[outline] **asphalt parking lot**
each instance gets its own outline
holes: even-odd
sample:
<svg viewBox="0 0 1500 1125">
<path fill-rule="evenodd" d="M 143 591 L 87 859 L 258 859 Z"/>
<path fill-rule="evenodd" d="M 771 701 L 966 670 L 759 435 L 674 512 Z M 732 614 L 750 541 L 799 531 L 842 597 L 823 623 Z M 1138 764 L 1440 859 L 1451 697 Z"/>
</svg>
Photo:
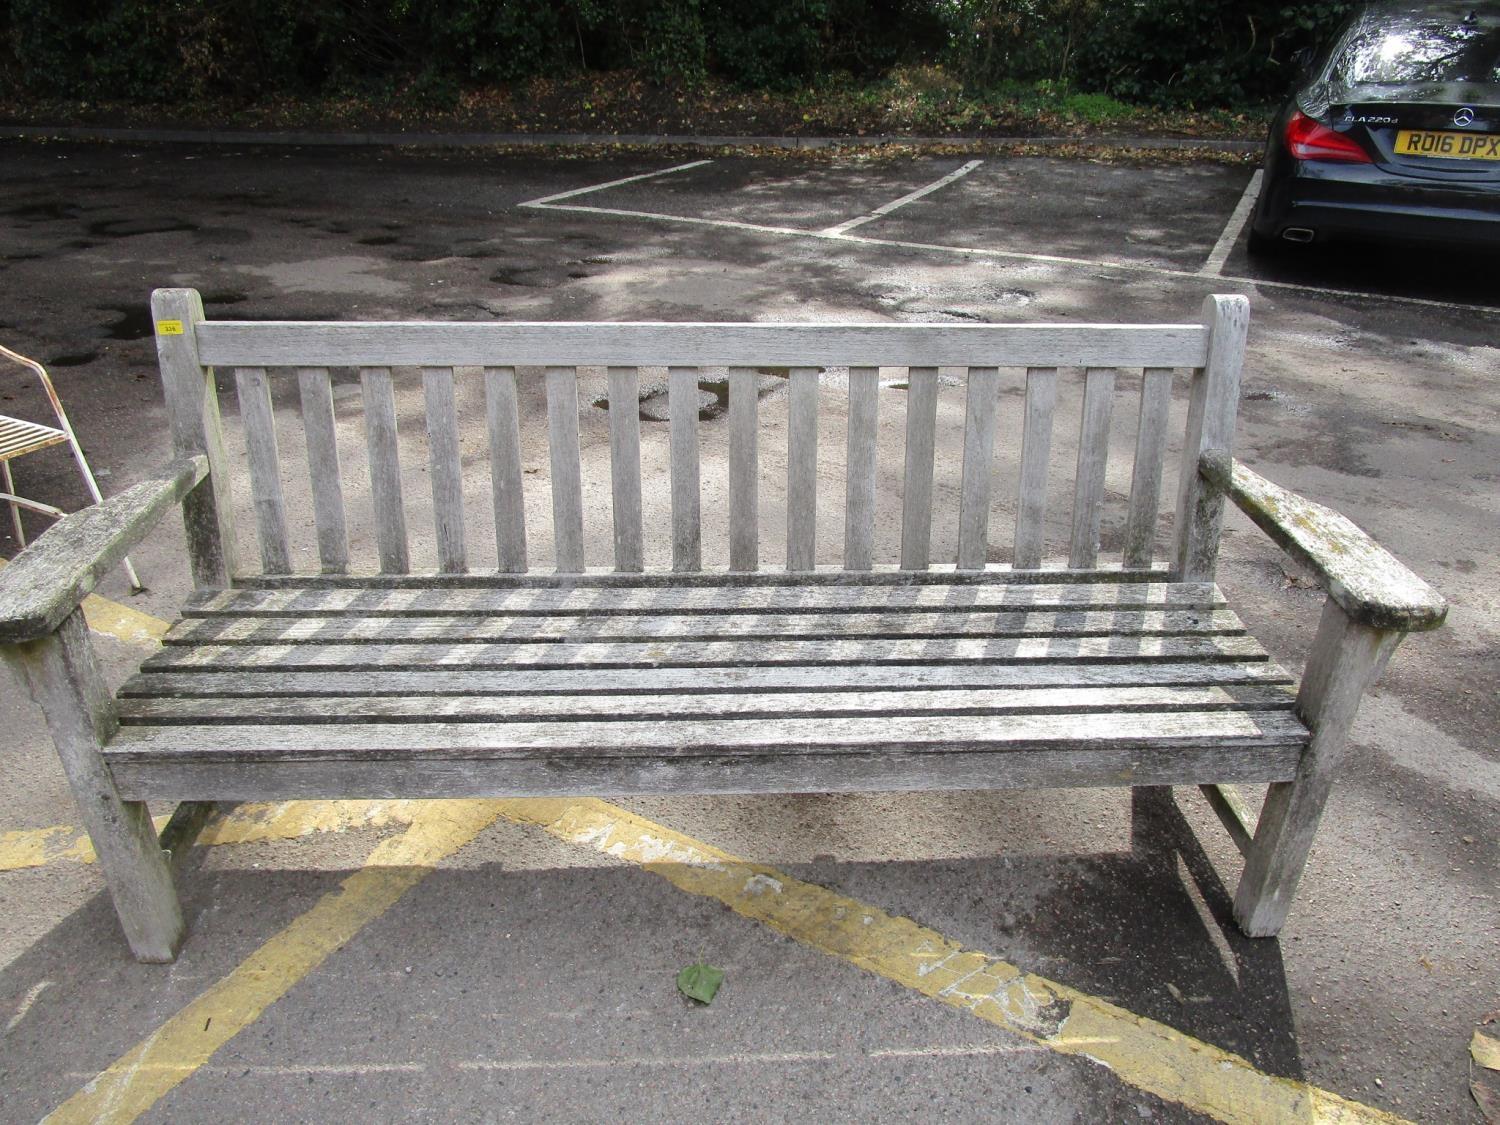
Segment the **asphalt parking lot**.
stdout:
<svg viewBox="0 0 1500 1125">
<path fill-rule="evenodd" d="M 1278 941 L 1243 940 L 1227 918 L 1238 855 L 1194 795 L 1148 839 L 1131 839 L 1128 796 L 1111 791 L 623 801 L 618 830 L 724 851 L 890 914 L 1245 1060 L 1256 1071 L 1417 1121 L 1480 1120 L 1468 1090 L 1470 1032 L 1500 1001 L 1500 746 L 1498 467 L 1500 463 L 1500 283 L 1483 260 L 1363 248 L 1248 260 L 1240 220 L 1251 168 L 1215 163 L 1099 163 L 1045 156 L 496 156 L 475 152 L 0 143 L 0 341 L 49 363 L 107 493 L 140 479 L 168 448 L 145 300 L 156 285 L 196 285 L 213 315 L 246 319 L 1191 320 L 1207 292 L 1249 294 L 1252 322 L 1237 454 L 1270 478 L 1343 511 L 1442 591 L 1453 606 L 1446 629 L 1408 641 L 1359 717 L 1348 775 L 1334 796 L 1290 921 Z M 269 1120 L 708 1119 L 1198 1120 L 1230 1115 L 1211 1093 L 1168 1089 L 929 999 L 862 961 L 748 917 L 642 866 L 649 851 L 493 809 L 464 812 L 447 851 L 418 848 L 436 813 L 404 802 L 239 811 L 181 880 L 192 936 L 172 968 L 130 962 L 96 871 L 79 859 L 71 801 L 34 707 L 7 681 L 1 701 L 0 1118 L 194 1120 L 226 1113 Z M 1299 668 L 1321 599 L 1247 521 L 1231 521 L 1219 580 L 1276 658 Z M 265 948 L 385 849 L 395 870 L 435 867 L 403 897 L 301 960 Z M 169 616 L 189 584 L 178 529 L 164 527 L 135 557 L 150 590 L 134 597 L 117 574 L 100 591 L 139 614 Z M 65 455 L 32 457 L 17 467 L 20 490 L 72 507 L 83 495 Z M 676 970 L 701 956 L 729 972 L 713 1006 L 693 1009 L 672 987 Z M 99 643 L 116 677 L 149 646 L 149 623 L 125 614 Z M 0 411 L 41 417 L 42 401 L 6 371 Z M 171 1083 L 129 1062 L 146 1042 L 167 1044 Z M 227 998 L 200 1029 L 182 1022 L 214 988 Z M 202 1037 L 231 1018 L 238 1032 L 209 1052 Z M 254 991 L 277 973 L 289 977 L 284 995 Z M 1332 1118 L 1311 1095 L 1297 1119 Z M 585 446 L 600 433 L 585 397 Z"/>
</svg>

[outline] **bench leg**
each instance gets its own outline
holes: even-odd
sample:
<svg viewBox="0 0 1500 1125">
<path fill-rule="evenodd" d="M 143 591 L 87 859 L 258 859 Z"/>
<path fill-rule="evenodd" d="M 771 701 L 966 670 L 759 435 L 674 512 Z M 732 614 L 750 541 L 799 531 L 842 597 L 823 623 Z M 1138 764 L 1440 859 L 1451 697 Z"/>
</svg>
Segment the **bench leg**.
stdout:
<svg viewBox="0 0 1500 1125">
<path fill-rule="evenodd" d="M 45 717 L 85 827 L 93 843 L 125 935 L 137 961 L 169 962 L 174 959 L 184 934 L 184 923 L 168 866 L 145 803 L 122 800 L 100 751 L 116 727 L 112 700 L 91 646 L 81 610 L 75 610 L 54 635 L 6 649 L 7 661 L 18 666 Z"/>
<path fill-rule="evenodd" d="M 1297 699 L 1297 711 L 1313 733 L 1294 780 L 1271 785 L 1261 812 L 1234 900 L 1234 917 L 1241 930 L 1249 937 L 1275 936 L 1286 919 L 1363 692 L 1375 681 L 1405 634 L 1354 623 L 1330 598 L 1325 606 Z"/>
</svg>

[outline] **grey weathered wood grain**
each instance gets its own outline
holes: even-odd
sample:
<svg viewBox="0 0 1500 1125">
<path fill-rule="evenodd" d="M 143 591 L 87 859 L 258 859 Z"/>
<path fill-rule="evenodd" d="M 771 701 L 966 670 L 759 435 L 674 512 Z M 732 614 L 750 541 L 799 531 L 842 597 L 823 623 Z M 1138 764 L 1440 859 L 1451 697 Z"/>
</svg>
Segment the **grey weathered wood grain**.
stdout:
<svg viewBox="0 0 1500 1125">
<path fill-rule="evenodd" d="M 250 366 L 451 366 L 507 364 L 550 366 L 596 365 L 609 366 L 968 366 L 993 364 L 999 355 L 1015 366 L 1200 367 L 1205 362 L 1207 333 L 1203 325 L 911 324 L 704 323 L 428 322 L 215 322 L 202 326 L 199 347 L 205 363 Z"/>
<path fill-rule="evenodd" d="M 1209 351 L 1203 366 L 1193 374 L 1174 522 L 1173 572 L 1184 581 L 1211 580 L 1215 570 L 1222 519 L 1223 493 L 1199 477 L 1198 464 L 1204 454 L 1231 455 L 1249 313 L 1248 300 L 1242 296 L 1208 296 L 1203 304 L 1203 320 L 1210 333 Z"/>
<path fill-rule="evenodd" d="M 1046 486 L 1057 391 L 1057 373 L 1054 367 L 1034 367 L 1027 373 L 1017 514 L 1014 536 L 1014 567 L 1019 570 L 1031 570 L 1041 567 L 1045 534 Z"/>
<path fill-rule="evenodd" d="M 1325 605 L 1298 694 L 1296 712 L 1313 733 L 1292 780 L 1272 785 L 1267 793 L 1234 900 L 1234 918 L 1248 936 L 1274 936 L 1284 922 L 1310 850 L 1363 693 L 1377 679 L 1405 633 L 1375 628 L 1352 620 L 1331 598 Z"/>
<path fill-rule="evenodd" d="M 157 845 L 166 858 L 169 868 L 174 874 L 181 868 L 195 841 L 202 831 L 220 811 L 220 804 L 216 801 L 186 801 L 178 803 L 159 836 Z"/>
<path fill-rule="evenodd" d="M 1128 570 L 1104 560 L 1094 567 L 1083 571 L 1059 565 L 1040 570 L 1017 570 L 1007 564 L 990 564 L 982 571 L 957 571 L 952 564 L 933 563 L 927 571 L 900 570 L 898 564 L 877 563 L 870 571 L 850 572 L 837 565 L 820 565 L 816 571 L 789 573 L 780 567 L 750 573 L 714 568 L 691 573 L 652 569 L 638 574 L 620 574 L 611 567 L 590 567 L 576 574 L 529 573 L 498 576 L 466 575 L 356 573 L 340 576 L 317 575 L 273 576 L 254 574 L 240 576 L 235 585 L 249 589 L 311 588 L 322 589 L 437 589 L 488 588 L 499 582 L 519 588 L 553 588 L 569 586 L 599 588 L 687 588 L 728 586 L 742 588 L 785 586 L 854 586 L 867 584 L 901 586 L 1004 583 L 1023 586 L 1035 583 L 1160 582 L 1171 578 L 1166 569 Z"/>
<path fill-rule="evenodd" d="M 195 586 L 203 590 L 228 586 L 239 571 L 229 461 L 225 449 L 213 370 L 205 366 L 199 351 L 199 334 L 205 319 L 200 295 L 193 289 L 157 289 L 150 298 L 153 320 L 157 325 L 179 323 L 181 334 L 157 332 L 156 344 L 175 459 L 205 455 L 210 469 L 203 486 L 183 497 L 183 515 L 189 560 Z"/>
<path fill-rule="evenodd" d="M 1314 571 L 1328 594 L 1355 622 L 1377 628 L 1406 632 L 1433 629 L 1442 624 L 1447 614 L 1447 601 L 1347 518 L 1270 482 L 1241 463 L 1222 455 L 1207 455 L 1201 465 L 1204 477 L 1217 489 L 1228 492 L 1238 506 L 1294 558 Z"/>
<path fill-rule="evenodd" d="M 672 521 L 672 566 L 674 571 L 699 571 L 702 565 L 700 504 L 698 370 L 694 367 L 674 366 L 668 371 L 670 470 L 670 486 Z"/>
<path fill-rule="evenodd" d="M 799 366 L 789 372 L 787 488 L 787 569 L 792 572 L 812 570 L 816 565 L 816 517 L 819 369 Z"/>
<path fill-rule="evenodd" d="M 362 394 L 365 416 L 366 439 L 379 564 L 382 572 L 388 574 L 406 574 L 410 569 L 406 521 L 403 501 L 393 384 L 390 370 L 386 368 L 367 368 L 361 371 Z"/>
<path fill-rule="evenodd" d="M 758 693 L 587 694 L 520 698 L 514 695 L 472 696 L 379 696 L 354 699 L 344 696 L 203 698 L 131 697 L 118 701 L 120 722 L 131 726 L 305 724 L 347 723 L 356 707 L 360 722 L 386 723 L 580 721 L 648 722 L 719 718 L 733 720 L 772 719 L 795 716 L 851 717 L 868 716 L 1075 714 L 1092 712 L 1251 711 L 1291 710 L 1295 696 L 1286 685 L 1126 686 L 1051 687 L 996 690 L 902 690 Z"/>
<path fill-rule="evenodd" d="M 418 670 L 434 668 L 583 667 L 610 669 L 629 667 L 757 667 L 775 664 L 893 664 L 915 666 L 934 660 L 948 663 L 1049 661 L 1227 660 L 1264 658 L 1264 650 L 1249 636 L 1238 634 L 1206 634 L 1185 636 L 965 637 L 920 640 L 879 638 L 825 639 L 817 638 L 687 641 L 681 640 L 511 643 L 362 645 L 356 643 L 306 644 L 266 647 L 213 644 L 165 647 L 142 665 L 150 670 L 225 670 L 272 666 L 285 670 L 386 668 Z"/>
<path fill-rule="evenodd" d="M 1109 447 L 1109 432 L 1116 374 L 1113 369 L 1093 368 L 1086 372 L 1075 484 L 1069 559 L 1070 567 L 1085 569 L 1094 565 L 1097 560 Z"/>
<path fill-rule="evenodd" d="M 1143 374 L 1136 443 L 1123 552 L 1123 565 L 1132 568 L 1149 567 L 1152 563 L 1155 532 L 1160 502 L 1160 488 L 1167 443 L 1167 430 L 1173 372 L 1169 369 L 1149 368 Z"/>
<path fill-rule="evenodd" d="M 516 376 L 514 367 L 487 367 L 485 371 L 486 407 L 489 438 L 493 507 L 499 571 L 503 573 L 526 573 L 528 564 Z"/>
<path fill-rule="evenodd" d="M 258 368 L 237 368 L 235 376 L 246 445 L 252 495 L 263 568 L 267 574 L 286 574 L 292 571 L 288 544 L 285 503 L 273 410 L 265 370 Z"/>
<path fill-rule="evenodd" d="M 82 611 L 75 608 L 53 634 L 1 650 L 7 663 L 15 665 L 44 713 L 50 733 L 107 882 L 125 937 L 138 961 L 171 962 L 184 935 L 183 917 L 147 806 L 139 802 L 123 799 L 100 752 L 116 731 L 116 719 L 109 691 L 91 646 Z"/>
<path fill-rule="evenodd" d="M 848 413 L 844 566 L 848 571 L 867 571 L 873 565 L 876 488 L 879 369 L 874 367 L 850 368 L 848 376 Z"/>
<path fill-rule="evenodd" d="M 414 671 L 388 669 L 289 671 L 273 668 L 223 671 L 145 671 L 131 678 L 120 690 L 121 698 L 346 697 L 370 698 L 514 695 L 532 700 L 559 694 L 576 696 L 614 693 L 692 695 L 709 692 L 778 696 L 791 691 L 845 692 L 901 688 L 909 691 L 1104 686 L 1199 686 L 1292 685 L 1292 676 L 1265 658 L 1218 662 L 1157 660 L 1093 663 L 948 664 L 935 661 L 920 665 L 790 665 L 755 668 L 675 668 L 613 669 L 606 678 L 593 668 L 522 668 L 470 669 L 460 666 Z"/>
<path fill-rule="evenodd" d="M 568 587 L 552 589 L 512 587 L 381 589 L 234 589 L 192 599 L 182 611 L 186 618 L 219 616 L 313 618 L 351 613 L 372 617 L 391 616 L 603 614 L 710 613 L 770 613 L 779 614 L 883 611 L 938 612 L 1028 609 L 1036 612 L 1159 608 L 1216 609 L 1226 605 L 1223 595 L 1213 584 L 1115 583 L 1097 582 L 1066 585 L 994 583 L 895 585 L 875 583 L 845 586 Z"/>
<path fill-rule="evenodd" d="M 957 560 L 957 568 L 964 570 L 982 569 L 987 560 L 993 449 L 998 409 L 999 371 L 993 367 L 973 367 L 968 372 Z"/>
<path fill-rule="evenodd" d="M 1153 752 L 1176 745 L 1257 748 L 1306 745 L 1308 731 L 1288 710 L 1216 711 L 1108 711 L 1058 714 L 816 717 L 799 716 L 747 720 L 690 718 L 646 723 L 587 720 L 492 723 L 382 723 L 217 725 L 122 726 L 104 753 L 111 764 L 134 760 L 315 760 L 320 757 L 383 758 L 494 758 L 538 755 L 558 760 L 561 768 L 590 754 L 624 757 L 778 752 L 783 757 L 882 750 L 893 754 L 1007 749 L 1016 752 L 1134 747 Z"/>
<path fill-rule="evenodd" d="M 24 549 L 0 574 L 0 644 L 41 638 L 59 627 L 105 575 L 114 569 L 158 522 L 162 515 L 195 489 L 208 473 L 208 459 L 202 454 L 174 462 L 130 488 L 93 506 L 65 516 Z"/>
<path fill-rule="evenodd" d="M 454 390 L 454 370 L 444 367 L 426 367 L 422 373 L 434 521 L 439 573 L 462 573 L 467 571 L 461 458 Z"/>
<path fill-rule="evenodd" d="M 1203 746 L 1174 746 L 1144 751 L 1122 746 L 1090 749 L 900 754 L 881 752 L 786 756 L 777 753 L 597 761 L 584 758 L 564 764 L 544 757 L 491 760 L 440 760 L 410 755 L 364 762 L 277 761 L 224 764 L 114 761 L 112 771 L 122 791 L 132 798 L 217 795 L 224 800 L 274 800 L 344 798 L 452 798 L 541 796 L 873 792 L 1196 784 L 1206 777 L 1247 784 L 1275 781 L 1294 770 L 1297 746 L 1247 748 L 1214 742 Z"/>
<path fill-rule="evenodd" d="M 757 411 L 759 390 L 757 373 L 753 368 L 738 367 L 729 369 L 729 506 L 730 570 L 738 572 L 753 572 L 759 568 L 758 441 Z"/>
<path fill-rule="evenodd" d="M 128 928 L 149 931 L 137 954 L 168 958 L 182 926 L 143 807 L 130 800 L 837 791 L 1025 786 L 1201 784 L 1248 860 L 1234 910 L 1248 934 L 1275 932 L 1297 880 L 1358 700 L 1400 638 L 1341 609 L 1402 629 L 1441 620 L 1441 601 L 1330 515 L 1233 468 L 1228 452 L 1244 314 L 1234 299 L 1211 300 L 1202 326 L 360 325 L 197 324 L 196 295 L 183 290 L 185 343 L 169 333 L 162 356 L 193 389 L 175 399 L 174 438 L 214 446 L 218 410 L 200 359 L 242 366 L 534 363 L 546 366 L 557 575 L 408 574 L 389 371 L 364 376 L 379 540 L 381 472 L 393 479 L 402 558 L 386 575 L 242 576 L 243 589 L 217 590 L 234 572 L 219 546 L 229 531 L 208 488 L 192 501 L 201 529 L 193 569 L 203 589 L 112 710 L 73 603 L 133 534 L 211 468 L 229 496 L 211 448 L 190 471 L 50 534 L 73 576 L 49 585 L 25 555 L 0 578 L 0 603 L 68 604 L 61 633 L 6 650 L 30 672 L 81 800 L 103 804 L 104 861 Z M 1150 564 L 1171 373 L 1145 372 L 1123 566 L 1098 563 L 1097 546 L 1113 370 L 1089 371 L 1068 568 L 1040 570 L 1057 367 L 1205 367 L 1193 388 L 1174 574 L 1211 575 L 1224 490 L 1333 576 L 1341 594 L 1331 599 L 1299 694 L 1207 582 L 1164 583 Z M 617 570 L 584 569 L 576 364 L 670 366 L 675 573 L 642 573 L 638 428 L 633 374 L 610 372 Z M 790 366 L 788 569 L 758 572 L 754 376 L 750 366 Z M 845 571 L 815 567 L 816 365 L 851 365 Z M 697 368 L 730 366 L 731 573 L 700 570 Z M 900 570 L 873 564 L 877 362 L 911 367 Z M 1014 567 L 985 563 L 998 355 L 1029 370 Z M 971 367 L 956 567 L 930 565 L 938 365 Z M 511 368 L 490 368 L 487 384 L 501 571 L 526 567 L 516 386 Z M 451 372 L 425 372 L 440 572 L 463 569 L 457 435 Z M 308 423 L 312 471 L 338 474 L 327 373 L 301 379 Z M 261 446 L 257 499 L 265 507 L 270 400 L 252 373 L 245 415 Z M 1273 783 L 1254 841 L 1227 782 Z M 320 508 L 320 554 L 326 571 L 347 566 L 347 548 L 327 547 Z M 212 813 L 206 802 L 175 817 L 186 832 Z"/>
<path fill-rule="evenodd" d="M 298 371 L 299 390 L 321 569 L 326 574 L 341 574 L 347 571 L 349 559 L 348 536 L 330 376 L 326 368 L 303 368 Z"/>
<path fill-rule="evenodd" d="M 1230 610 L 1112 610 L 1059 612 L 1002 611 L 902 613 L 898 611 L 779 614 L 703 614 L 495 616 L 367 617 L 349 614 L 323 618 L 193 618 L 176 623 L 163 639 L 164 644 L 271 645 L 361 643 L 379 645 L 444 641 L 458 645 L 501 641 L 564 640 L 570 643 L 642 639 L 682 640 L 877 637 L 941 638 L 1027 635 L 1120 637 L 1244 632 L 1244 626 Z"/>
<path fill-rule="evenodd" d="M 635 573 L 644 570 L 640 443 L 640 419 L 639 372 L 635 367 L 609 367 L 607 374 L 615 570 L 624 573 Z"/>
<path fill-rule="evenodd" d="M 1217 783 L 1200 784 L 1200 789 L 1210 806 L 1219 818 L 1237 849 L 1243 856 L 1249 853 L 1253 837 L 1255 819 L 1234 787 Z"/>
<path fill-rule="evenodd" d="M 553 523 L 557 573 L 564 574 L 580 573 L 585 567 L 577 382 L 575 368 L 562 366 L 549 366 L 546 371 L 546 382 Z"/>
<path fill-rule="evenodd" d="M 908 570 L 926 570 L 930 562 L 933 476 L 935 453 L 935 425 L 939 380 L 937 367 L 911 367 L 908 377 L 907 414 L 901 541 L 901 568 Z"/>
</svg>

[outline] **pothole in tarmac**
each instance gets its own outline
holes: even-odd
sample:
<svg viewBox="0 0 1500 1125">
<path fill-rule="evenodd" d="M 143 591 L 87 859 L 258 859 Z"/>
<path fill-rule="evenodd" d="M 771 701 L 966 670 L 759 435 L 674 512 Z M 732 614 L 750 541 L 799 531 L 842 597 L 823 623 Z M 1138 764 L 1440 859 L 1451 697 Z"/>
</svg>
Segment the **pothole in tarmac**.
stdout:
<svg viewBox="0 0 1500 1125">
<path fill-rule="evenodd" d="M 727 412 L 729 405 L 729 381 L 726 375 L 724 379 L 700 378 L 697 382 L 697 407 L 699 419 L 705 421 L 716 419 Z M 661 380 L 640 384 L 638 392 L 638 416 L 642 421 L 665 422 L 670 420 L 669 385 Z M 782 388 L 789 376 L 788 368 L 757 368 L 756 390 L 757 398 L 765 398 Z M 594 407 L 608 411 L 610 404 L 607 396 L 601 396 L 591 400 Z"/>
</svg>

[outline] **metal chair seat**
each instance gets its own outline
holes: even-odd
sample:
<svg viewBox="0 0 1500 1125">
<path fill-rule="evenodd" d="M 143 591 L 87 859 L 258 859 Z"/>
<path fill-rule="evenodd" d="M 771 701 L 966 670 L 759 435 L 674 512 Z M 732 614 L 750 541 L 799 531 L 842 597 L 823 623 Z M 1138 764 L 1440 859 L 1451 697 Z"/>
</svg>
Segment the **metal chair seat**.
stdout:
<svg viewBox="0 0 1500 1125">
<path fill-rule="evenodd" d="M 37 376 L 52 406 L 57 422 L 56 426 L 0 414 L 0 499 L 8 503 L 18 546 L 25 548 L 26 538 L 20 511 L 24 509 L 59 519 L 67 513 L 55 506 L 17 495 L 10 462 L 25 455 L 56 445 L 69 444 L 75 462 L 94 501 L 98 503 L 102 498 L 93 474 L 69 422 L 61 401 L 47 372 L 40 363 L 0 345 L 0 356 L 29 369 Z M 131 561 L 127 557 L 123 564 L 132 587 L 138 591 L 142 586 Z"/>
</svg>

